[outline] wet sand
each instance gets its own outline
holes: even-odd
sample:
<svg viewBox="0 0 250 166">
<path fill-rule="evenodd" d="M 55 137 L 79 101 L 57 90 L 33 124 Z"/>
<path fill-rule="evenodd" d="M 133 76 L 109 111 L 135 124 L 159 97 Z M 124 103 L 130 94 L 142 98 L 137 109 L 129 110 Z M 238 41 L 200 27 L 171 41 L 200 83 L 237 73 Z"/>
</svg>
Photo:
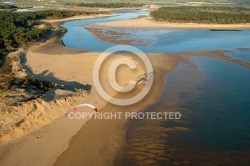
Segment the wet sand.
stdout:
<svg viewBox="0 0 250 166">
<path fill-rule="evenodd" d="M 153 40 L 151 39 L 139 39 L 135 37 L 132 36 L 134 35 L 128 32 L 122 32 L 118 30 L 114 29 L 110 29 L 97 27 L 83 27 L 86 29 L 96 36 L 99 39 L 103 41 L 115 44 L 129 45 L 138 46 L 147 46 L 153 43 Z"/>
</svg>

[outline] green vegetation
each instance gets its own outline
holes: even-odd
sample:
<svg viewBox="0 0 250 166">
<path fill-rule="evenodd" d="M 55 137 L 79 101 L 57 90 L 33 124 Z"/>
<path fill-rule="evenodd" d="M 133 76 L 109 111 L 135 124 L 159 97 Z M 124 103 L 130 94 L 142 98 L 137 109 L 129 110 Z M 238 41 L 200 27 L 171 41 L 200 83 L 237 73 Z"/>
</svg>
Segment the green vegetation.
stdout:
<svg viewBox="0 0 250 166">
<path fill-rule="evenodd" d="M 24 78 L 19 79 L 15 78 L 15 79 L 13 78 L 10 82 L 8 87 L 6 88 L 10 89 L 11 87 L 22 88 L 27 88 L 27 86 L 31 86 L 32 85 L 36 87 L 38 89 L 45 91 L 45 92 L 50 90 L 56 86 L 52 83 L 47 82 L 34 79 L 29 76 L 25 76 Z"/>
<path fill-rule="evenodd" d="M 47 33 L 48 33 L 51 28 L 51 27 L 48 23 L 45 28 L 41 29 L 33 27 L 39 24 L 39 15 L 32 13 L 27 12 L 23 13 L 5 12 L 0 12 L 0 23 L 1 21 L 0 28 L 0 48 L 3 49 L 7 49 L 8 51 L 12 51 L 16 47 L 25 45 L 25 44 L 34 39 L 38 38 Z"/>
<path fill-rule="evenodd" d="M 10 82 L 12 81 L 14 74 L 13 72 L 12 74 L 12 60 L 14 59 L 10 59 L 9 57 L 5 58 L 1 58 L 0 65 L 0 95 L 2 91 L 5 91 L 9 89 L 10 87 Z M 3 55 L 2 57 L 4 57 Z"/>
<path fill-rule="evenodd" d="M 141 7 L 145 4 L 137 4 L 126 2 L 128 3 L 77 3 L 76 6 L 87 7 L 92 7 L 107 8 L 123 8 L 121 7 L 126 8 Z"/>
<path fill-rule="evenodd" d="M 11 59 L 7 56 L 8 52 L 12 51 L 21 46 L 26 46 L 31 43 L 47 34 L 51 31 L 52 27 L 51 25 L 46 23 L 42 22 L 42 19 L 58 19 L 65 18 L 78 15 L 87 15 L 103 13 L 103 14 L 108 12 L 97 12 L 75 11 L 70 11 L 48 10 L 42 10 L 44 11 L 28 12 L 22 12 L 0 11 L 0 23 L 1 21 L 0 28 L 0 93 L 8 90 L 15 86 L 19 88 L 24 88 L 28 85 L 32 85 L 36 87 L 41 90 L 46 91 L 50 90 L 54 86 L 50 83 L 45 82 L 37 80 L 34 80 L 30 78 L 26 77 L 22 79 L 15 78 L 15 75 L 12 71 L 12 62 L 17 60 Z M 67 30 L 62 30 L 63 34 Z"/>
<path fill-rule="evenodd" d="M 16 48 L 20 46 L 23 46 L 32 41 L 39 38 L 51 31 L 51 25 L 49 24 L 44 24 L 43 28 L 39 28 L 39 26 L 36 26 L 42 24 L 41 19 L 58 19 L 65 18 L 78 15 L 88 15 L 93 14 L 92 12 L 78 11 L 69 11 L 49 10 L 43 10 L 45 11 L 27 12 L 20 12 L 22 13 L 16 12 L 0 12 L 0 48 L 3 52 L 3 50 L 12 51 Z"/>
<path fill-rule="evenodd" d="M 30 76 L 26 76 L 22 78 L 17 78 L 15 77 L 15 73 L 12 72 L 12 61 L 16 61 L 15 62 L 19 61 L 19 58 L 16 57 L 12 58 L 7 57 L 4 63 L 2 64 L 0 64 L 1 65 L 0 72 L 0 94 L 5 91 L 7 91 L 11 89 L 12 88 L 20 88 L 24 89 L 28 87 L 29 86 L 35 86 L 37 89 L 45 91 L 45 92 L 50 90 L 56 86 L 52 83 L 47 82 L 34 79 L 33 80 Z"/>
<path fill-rule="evenodd" d="M 155 11 L 151 12 L 151 14 L 150 14 L 155 20 L 160 21 L 176 22 L 195 23 L 212 23 L 223 24 L 244 23 L 250 23 L 250 9 L 246 8 L 234 7 L 236 8 L 230 7 L 163 7 Z"/>
<path fill-rule="evenodd" d="M 17 102 L 23 102 L 39 98 L 41 96 L 45 93 L 57 87 L 57 85 L 53 83 L 48 82 L 35 79 L 34 79 L 29 76 L 26 76 L 22 78 L 18 78 L 12 77 L 6 80 L 6 81 L 4 84 L 4 86 L 0 86 L 0 95 L 5 94 L 3 93 L 7 91 L 11 91 L 14 93 L 18 92 L 15 90 L 19 89 L 19 90 L 23 89 L 28 93 L 30 94 L 30 97 L 17 100 L 19 101 Z M 15 101 L 14 103 L 10 103 L 13 104 L 17 104 Z"/>
<path fill-rule="evenodd" d="M 170 12 L 201 12 L 218 13 L 238 14 L 245 13 L 250 13 L 250 9 L 249 8 L 237 7 L 225 7 L 207 6 L 199 6 L 195 7 L 189 6 L 182 6 L 180 7 L 164 7 L 158 10 L 166 10 Z"/>
</svg>

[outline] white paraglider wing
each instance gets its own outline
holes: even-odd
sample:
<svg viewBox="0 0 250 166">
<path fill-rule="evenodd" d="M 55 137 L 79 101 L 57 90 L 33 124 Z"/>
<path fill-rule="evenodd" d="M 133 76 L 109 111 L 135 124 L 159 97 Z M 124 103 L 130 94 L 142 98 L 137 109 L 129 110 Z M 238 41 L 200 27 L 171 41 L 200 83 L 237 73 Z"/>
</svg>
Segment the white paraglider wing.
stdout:
<svg viewBox="0 0 250 166">
<path fill-rule="evenodd" d="M 75 109 L 79 107 L 88 107 L 94 109 L 97 113 L 97 109 L 94 105 L 85 103 L 86 104 L 83 104 L 77 105 Z"/>
</svg>

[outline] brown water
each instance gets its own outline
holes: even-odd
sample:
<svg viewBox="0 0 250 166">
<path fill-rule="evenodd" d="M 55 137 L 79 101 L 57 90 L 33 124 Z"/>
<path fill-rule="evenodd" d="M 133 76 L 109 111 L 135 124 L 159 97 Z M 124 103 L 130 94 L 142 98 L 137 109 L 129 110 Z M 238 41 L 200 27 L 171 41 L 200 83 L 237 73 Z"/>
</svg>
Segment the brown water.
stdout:
<svg viewBox="0 0 250 166">
<path fill-rule="evenodd" d="M 250 116 L 250 85 L 250 70 L 237 65 L 223 61 L 205 57 L 196 57 L 191 59 L 197 66 L 190 64 L 180 64 L 177 69 L 166 77 L 164 91 L 159 101 L 154 105 L 144 110 L 147 112 L 171 112 L 176 111 L 181 112 L 182 116 L 181 120 L 130 120 L 127 124 L 126 141 L 123 147 L 118 154 L 114 165 L 249 165 L 250 161 L 249 157 L 250 153 L 250 124 L 249 120 Z"/>
</svg>

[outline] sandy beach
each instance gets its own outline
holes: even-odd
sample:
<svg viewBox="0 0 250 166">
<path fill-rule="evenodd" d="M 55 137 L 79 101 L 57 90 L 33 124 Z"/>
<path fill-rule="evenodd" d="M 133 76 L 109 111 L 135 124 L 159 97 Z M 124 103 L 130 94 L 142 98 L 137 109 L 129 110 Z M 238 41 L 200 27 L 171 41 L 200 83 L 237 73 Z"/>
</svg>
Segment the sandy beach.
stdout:
<svg viewBox="0 0 250 166">
<path fill-rule="evenodd" d="M 150 17 L 140 17 L 138 18 L 121 21 L 119 21 L 108 23 L 98 23 L 93 25 L 103 27 L 122 28 L 161 28 L 180 29 L 207 29 L 226 30 L 239 30 L 250 29 L 250 24 L 206 24 L 186 23 L 177 23 L 159 22 L 155 21 Z"/>
</svg>

